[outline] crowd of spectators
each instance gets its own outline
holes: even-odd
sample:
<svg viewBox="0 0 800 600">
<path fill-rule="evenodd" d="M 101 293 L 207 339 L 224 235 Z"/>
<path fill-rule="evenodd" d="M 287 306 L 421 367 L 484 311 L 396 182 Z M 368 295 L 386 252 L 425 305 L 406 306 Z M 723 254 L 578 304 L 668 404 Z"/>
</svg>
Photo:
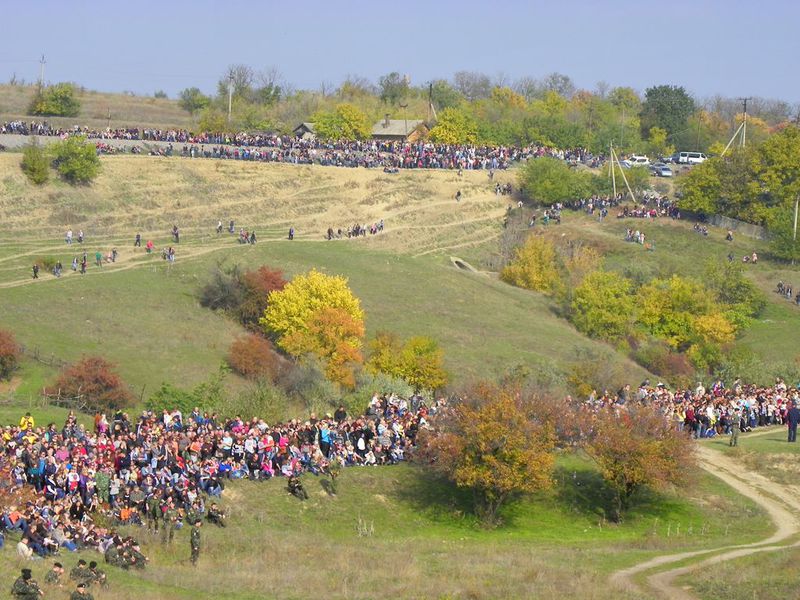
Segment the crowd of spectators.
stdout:
<svg viewBox="0 0 800 600">
<path fill-rule="evenodd" d="M 66 137 L 72 135 L 82 135 L 97 142 L 99 152 L 108 153 L 124 151 L 121 147 L 111 146 L 107 140 L 162 142 L 170 144 L 168 148 L 156 147 L 149 150 L 151 154 L 172 155 L 174 151 L 172 144 L 182 144 L 181 155 L 192 158 L 210 158 L 352 167 L 382 168 L 386 170 L 422 168 L 433 169 L 495 170 L 508 168 L 512 163 L 542 156 L 549 156 L 575 164 L 579 162 L 592 166 L 598 166 L 605 160 L 583 148 L 565 150 L 534 144 L 525 147 L 507 146 L 437 144 L 422 141 L 416 142 L 373 140 L 347 140 L 329 141 L 274 134 L 240 132 L 236 134 L 218 133 L 192 133 L 186 130 L 173 129 L 169 130 L 136 127 L 98 130 L 77 126 L 70 128 L 53 127 L 45 121 L 10 121 L 0 125 L 0 134 L 9 134 Z M 141 154 L 142 148 L 135 144 L 129 151 Z"/>
<path fill-rule="evenodd" d="M 16 425 L 3 428 L 0 435 L 4 481 L 0 481 L 0 491 L 15 498 L 32 497 L 24 506 L 8 505 L 0 517 L 0 528 L 22 534 L 17 550 L 23 558 L 45 557 L 64 549 L 72 552 L 85 547 L 104 553 L 110 565 L 144 567 L 146 560 L 135 541 L 95 522 L 97 511 L 107 515 L 102 523 L 147 525 L 171 541 L 174 530 L 203 517 L 220 525 L 223 520 L 219 509 L 207 510 L 205 498 L 220 497 L 229 479 L 266 480 L 275 477 L 293 477 L 305 472 L 317 475 L 330 472 L 331 467 L 392 465 L 403 461 L 429 416 L 436 413 L 438 404 L 428 407 L 418 395 L 408 400 L 391 395 L 374 395 L 364 416 L 351 418 L 342 406 L 333 415 L 270 425 L 261 419 L 222 419 L 197 409 L 186 415 L 177 410 L 155 414 L 149 410 L 133 421 L 125 412 L 118 412 L 109 420 L 103 413 L 95 416 L 94 427 L 83 427 L 72 413 L 60 430 L 53 422 L 41 428 L 29 413 Z"/>
</svg>

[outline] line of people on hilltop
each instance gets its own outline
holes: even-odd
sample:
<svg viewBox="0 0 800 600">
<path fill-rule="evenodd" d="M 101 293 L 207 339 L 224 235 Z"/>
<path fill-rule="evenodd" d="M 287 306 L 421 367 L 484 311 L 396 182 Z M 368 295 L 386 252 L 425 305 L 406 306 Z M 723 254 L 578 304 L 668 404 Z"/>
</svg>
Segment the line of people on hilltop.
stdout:
<svg viewBox="0 0 800 600">
<path fill-rule="evenodd" d="M 135 539 L 121 537 L 113 528 L 129 524 L 146 526 L 166 544 L 172 542 L 176 531 L 201 519 L 224 527 L 226 514 L 211 500 L 220 497 L 229 479 L 261 481 L 277 477 L 295 478 L 302 473 L 330 474 L 342 467 L 390 465 L 404 461 L 421 428 L 427 427 L 428 417 L 439 409 L 439 402 L 429 408 L 420 396 L 406 398 L 375 393 L 362 416 L 350 417 L 343 407 L 324 417 L 270 424 L 261 419 L 222 418 L 196 408 L 188 415 L 177 410 L 145 411 L 135 420 L 120 410 L 110 419 L 104 414 L 96 414 L 93 428 L 85 428 L 71 412 L 61 429 L 52 423 L 39 427 L 29 412 L 17 424 L 0 428 L 0 486 L 22 498 L 34 498 L 20 507 L 10 506 L 0 513 L 0 530 L 20 534 L 18 552 L 23 558 L 43 557 L 88 548 L 104 554 L 107 563 L 125 568 L 143 568 L 147 562 Z M 94 518 L 100 512 L 106 519 Z"/>
<path fill-rule="evenodd" d="M 522 147 L 506 145 L 452 145 L 427 142 L 407 142 L 376 140 L 343 140 L 327 141 L 274 134 L 226 133 L 192 133 L 187 130 L 146 128 L 134 127 L 98 130 L 77 126 L 66 128 L 53 127 L 45 121 L 10 121 L 0 125 L 0 133 L 65 137 L 71 135 L 83 135 L 98 142 L 98 153 L 126 152 L 124 148 L 114 148 L 103 140 L 142 141 L 169 142 L 169 148 L 152 148 L 151 154 L 169 156 L 173 154 L 173 144 L 183 144 L 181 155 L 192 158 L 217 158 L 334 166 L 381 168 L 388 172 L 409 168 L 488 170 L 506 169 L 513 163 L 537 157 L 547 156 L 573 163 L 581 162 L 593 166 L 599 166 L 606 159 L 601 155 L 594 155 L 585 148 L 559 149 L 540 144 L 532 144 Z M 142 149 L 136 146 L 132 152 L 141 153 Z"/>
<path fill-rule="evenodd" d="M 385 227 L 383 218 L 371 224 L 364 225 L 356 223 L 350 226 L 344 231 L 340 227 L 335 230 L 330 226 L 327 230 L 325 238 L 328 240 L 341 239 L 345 237 L 349 239 L 360 237 L 364 237 L 368 234 L 373 235 L 383 232 Z"/>
</svg>

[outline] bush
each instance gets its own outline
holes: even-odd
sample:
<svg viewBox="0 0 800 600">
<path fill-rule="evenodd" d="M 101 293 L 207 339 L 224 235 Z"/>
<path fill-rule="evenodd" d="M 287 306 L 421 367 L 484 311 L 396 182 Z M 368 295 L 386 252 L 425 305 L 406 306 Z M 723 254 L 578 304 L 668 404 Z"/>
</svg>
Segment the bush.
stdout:
<svg viewBox="0 0 800 600">
<path fill-rule="evenodd" d="M 263 317 L 268 304 L 268 297 L 271 292 L 282 290 L 288 282 L 284 277 L 283 271 L 279 269 L 273 269 L 267 266 L 262 266 L 255 271 L 246 271 L 241 279 L 244 286 L 243 297 L 236 311 L 239 320 L 246 327 L 252 329 L 260 329 L 259 319 Z"/>
<path fill-rule="evenodd" d="M 166 410 L 171 411 L 177 408 L 185 415 L 189 414 L 197 405 L 195 396 L 190 392 L 185 391 L 167 383 L 162 383 L 161 387 L 149 397 L 145 404 L 146 408 L 157 414 Z"/>
<path fill-rule="evenodd" d="M 80 110 L 80 103 L 76 97 L 76 89 L 74 85 L 69 83 L 60 83 L 44 89 L 35 96 L 28 108 L 28 114 L 42 116 L 54 116 L 73 117 L 78 115 Z"/>
<path fill-rule="evenodd" d="M 634 353 L 633 357 L 636 362 L 655 374 L 664 378 L 674 385 L 690 385 L 695 378 L 695 370 L 688 357 L 684 354 L 673 352 L 665 342 L 659 341 L 654 341 L 641 347 Z"/>
<path fill-rule="evenodd" d="M 11 375 L 18 367 L 22 352 L 21 348 L 17 343 L 14 334 L 9 331 L 0 329 L 0 379 L 10 379 Z"/>
<path fill-rule="evenodd" d="M 268 379 L 271 383 L 275 381 L 281 369 L 286 367 L 287 361 L 278 354 L 270 341 L 259 335 L 251 333 L 238 338 L 231 344 L 228 354 L 227 361 L 234 372 L 251 379 Z"/>
<path fill-rule="evenodd" d="M 132 395 L 119 376 L 114 372 L 115 366 L 101 357 L 94 356 L 84 358 L 64 370 L 50 389 L 45 391 L 49 394 L 59 393 L 63 397 L 75 397 L 82 396 L 88 410 L 93 412 L 108 411 L 128 408 L 134 401 Z"/>
<path fill-rule="evenodd" d="M 341 395 L 339 386 L 327 379 L 324 372 L 325 366 L 320 360 L 312 355 L 302 358 L 294 368 L 282 372 L 279 378 L 278 383 L 287 393 L 296 396 L 304 405 L 308 411 L 317 413 L 326 412 L 337 405 Z"/>
<path fill-rule="evenodd" d="M 59 259 L 57 257 L 49 256 L 43 256 L 35 259 L 34 263 L 39 265 L 42 270 L 48 272 L 52 272 L 55 266 Z"/>
<path fill-rule="evenodd" d="M 88 141 L 82 136 L 72 136 L 53 144 L 47 149 L 53 160 L 53 165 L 64 179 L 72 184 L 87 184 L 96 178 L 100 171 L 100 161 L 97 155 L 96 146 Z"/>
<path fill-rule="evenodd" d="M 35 140 L 25 146 L 21 163 L 21 168 L 30 182 L 37 185 L 41 185 L 47 182 L 49 178 L 49 162 L 43 150 Z"/>
<path fill-rule="evenodd" d="M 548 294 L 554 294 L 563 287 L 557 265 L 557 256 L 555 247 L 551 241 L 539 235 L 530 235 L 522 246 L 516 249 L 512 261 L 502 270 L 501 275 L 502 280 L 515 286 Z"/>
<path fill-rule="evenodd" d="M 225 271 L 221 265 L 217 265 L 212 272 L 210 280 L 199 290 L 199 301 L 201 306 L 215 310 L 230 310 L 237 309 L 241 304 L 245 294 L 245 289 L 241 272 L 236 265 Z"/>
</svg>

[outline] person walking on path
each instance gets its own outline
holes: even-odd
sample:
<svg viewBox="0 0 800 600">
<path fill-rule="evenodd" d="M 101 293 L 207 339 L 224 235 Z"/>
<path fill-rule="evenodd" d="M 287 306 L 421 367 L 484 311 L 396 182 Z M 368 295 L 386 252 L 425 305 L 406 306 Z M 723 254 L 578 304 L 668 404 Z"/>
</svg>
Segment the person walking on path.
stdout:
<svg viewBox="0 0 800 600">
<path fill-rule="evenodd" d="M 37 264 L 33 264 L 32 270 L 33 274 L 33 279 L 38 279 L 39 267 L 39 265 Z"/>
<path fill-rule="evenodd" d="M 798 408 L 795 402 L 792 402 L 787 414 L 788 434 L 788 442 L 796 443 L 797 428 L 800 421 L 800 408 Z"/>
</svg>

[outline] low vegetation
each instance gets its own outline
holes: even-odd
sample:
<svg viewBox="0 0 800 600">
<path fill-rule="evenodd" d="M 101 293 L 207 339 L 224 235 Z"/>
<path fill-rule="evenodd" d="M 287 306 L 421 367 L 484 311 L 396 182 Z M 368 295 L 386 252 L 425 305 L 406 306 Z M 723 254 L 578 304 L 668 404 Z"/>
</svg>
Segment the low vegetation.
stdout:
<svg viewBox="0 0 800 600">
<path fill-rule="evenodd" d="M 116 410 L 126 409 L 133 405 L 134 399 L 129 389 L 116 372 L 115 366 L 103 358 L 96 356 L 88 356 L 65 368 L 53 384 L 48 387 L 47 391 L 48 395 L 56 395 L 67 400 L 74 399 L 79 399 L 78 405 L 84 405 L 89 412 L 103 412 L 110 413 Z"/>
</svg>

